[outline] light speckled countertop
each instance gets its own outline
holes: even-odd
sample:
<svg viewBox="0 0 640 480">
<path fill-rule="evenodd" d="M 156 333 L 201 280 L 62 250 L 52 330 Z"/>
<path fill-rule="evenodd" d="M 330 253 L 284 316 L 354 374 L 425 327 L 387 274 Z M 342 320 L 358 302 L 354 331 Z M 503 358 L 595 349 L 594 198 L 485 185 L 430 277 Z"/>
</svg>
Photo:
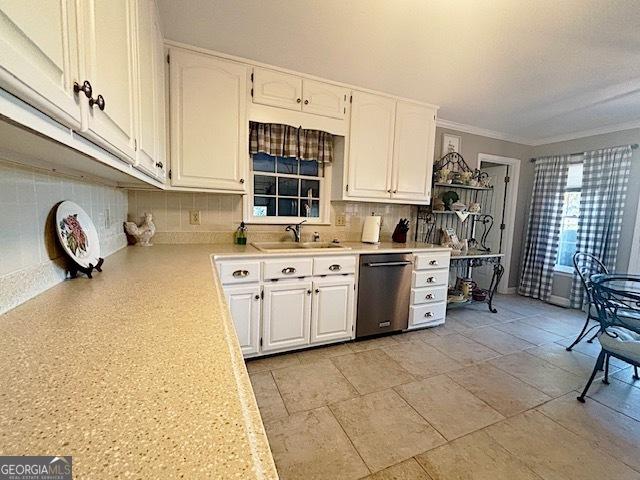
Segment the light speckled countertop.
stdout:
<svg viewBox="0 0 640 480">
<path fill-rule="evenodd" d="M 273 479 L 277 476 L 251 386 L 218 281 L 213 276 L 210 254 L 218 250 L 212 245 L 159 245 L 148 248 L 128 247 L 105 259 L 104 272 L 62 283 L 0 317 L 0 455 L 72 455 L 75 478 L 152 478 Z"/>
<path fill-rule="evenodd" d="M 158 245 L 148 248 L 128 247 L 106 259 L 103 271 L 90 280 L 84 277 L 62 283 L 0 317 L 2 344 L 0 355 L 0 455 L 72 455 L 76 478 L 212 478 L 273 479 L 277 476 L 263 426 L 219 282 L 213 273 L 211 255 L 230 257 L 251 255 L 268 256 L 253 246 L 215 245 Z M 380 244 L 344 243 L 352 250 L 300 251 L 302 255 L 448 250 L 442 247 L 423 244 Z"/>
</svg>

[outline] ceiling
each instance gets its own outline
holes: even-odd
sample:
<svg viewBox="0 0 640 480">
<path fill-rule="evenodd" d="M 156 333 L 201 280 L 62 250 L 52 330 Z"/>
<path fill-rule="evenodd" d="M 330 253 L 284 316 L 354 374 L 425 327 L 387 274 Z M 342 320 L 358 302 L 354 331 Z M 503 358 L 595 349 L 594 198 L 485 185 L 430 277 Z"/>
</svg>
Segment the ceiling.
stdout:
<svg viewBox="0 0 640 480">
<path fill-rule="evenodd" d="M 538 0 L 531 2 L 507 0 L 158 0 L 166 38 L 334 80 L 440 105 L 439 115 L 442 125 L 529 144 L 539 144 L 598 133 L 640 127 L 640 3 L 636 0 Z"/>
</svg>

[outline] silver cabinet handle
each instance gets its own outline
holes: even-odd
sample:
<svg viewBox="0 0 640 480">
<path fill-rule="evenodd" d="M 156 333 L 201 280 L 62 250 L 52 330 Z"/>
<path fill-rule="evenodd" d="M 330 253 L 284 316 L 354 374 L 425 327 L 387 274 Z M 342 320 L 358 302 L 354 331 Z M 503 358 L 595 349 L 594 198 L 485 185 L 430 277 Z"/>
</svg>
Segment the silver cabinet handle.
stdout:
<svg viewBox="0 0 640 480">
<path fill-rule="evenodd" d="M 341 269 L 341 265 L 337 264 L 332 264 L 334 265 L 330 265 L 329 268 L 330 271 L 340 271 Z"/>
<path fill-rule="evenodd" d="M 429 318 L 433 316 L 433 313 L 431 312 L 426 312 L 424 315 L 424 317 Z"/>
<path fill-rule="evenodd" d="M 249 275 L 250 272 L 247 270 L 237 270 L 232 273 L 233 277 L 238 278 L 243 278 Z"/>
<path fill-rule="evenodd" d="M 282 273 L 285 274 L 292 274 L 296 272 L 296 269 L 293 267 L 286 267 L 282 269 Z"/>
<path fill-rule="evenodd" d="M 430 293 L 426 295 L 425 298 L 426 300 L 430 300 L 434 298 L 433 294 Z"/>
<path fill-rule="evenodd" d="M 436 260 L 431 260 L 429 263 L 429 265 L 438 265 L 438 261 Z"/>
<path fill-rule="evenodd" d="M 426 279 L 427 283 L 433 283 L 435 282 L 435 278 L 434 277 L 430 277 Z"/>
</svg>

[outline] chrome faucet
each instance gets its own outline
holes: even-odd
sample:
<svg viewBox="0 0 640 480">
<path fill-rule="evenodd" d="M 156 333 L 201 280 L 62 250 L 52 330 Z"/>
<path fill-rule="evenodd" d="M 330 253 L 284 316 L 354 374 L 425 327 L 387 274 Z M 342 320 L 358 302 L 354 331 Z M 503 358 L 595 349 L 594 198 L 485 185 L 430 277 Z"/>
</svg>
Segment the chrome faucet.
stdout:
<svg viewBox="0 0 640 480">
<path fill-rule="evenodd" d="M 296 242 L 300 242 L 301 238 L 301 230 L 302 224 L 306 222 L 306 220 L 303 220 L 303 221 L 299 223 L 294 225 L 290 225 L 285 228 L 285 231 L 291 231 L 294 237 L 294 241 Z"/>
</svg>

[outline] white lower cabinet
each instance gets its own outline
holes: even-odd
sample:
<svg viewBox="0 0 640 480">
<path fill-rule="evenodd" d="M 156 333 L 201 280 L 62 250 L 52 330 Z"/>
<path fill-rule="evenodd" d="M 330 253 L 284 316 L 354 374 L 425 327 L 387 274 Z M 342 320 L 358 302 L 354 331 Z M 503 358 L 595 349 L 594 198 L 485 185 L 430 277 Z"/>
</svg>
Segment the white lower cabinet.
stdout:
<svg viewBox="0 0 640 480">
<path fill-rule="evenodd" d="M 231 314 L 240 346 L 243 354 L 248 355 L 258 353 L 259 349 L 260 331 L 261 303 L 261 288 L 259 284 L 248 286 L 241 286 L 229 287 L 225 289 L 225 295 Z"/>
<path fill-rule="evenodd" d="M 305 279 L 283 281 L 266 284 L 263 289 L 264 294 L 263 307 L 263 334 L 262 351 L 266 352 L 276 350 L 280 350 L 307 345 L 310 338 L 310 331 L 312 284 L 311 280 Z"/>
<path fill-rule="evenodd" d="M 313 282 L 313 295 L 311 325 L 311 343 L 320 343 L 349 338 L 353 331 L 354 307 L 354 291 L 355 281 L 353 275 L 322 278 Z"/>
</svg>

